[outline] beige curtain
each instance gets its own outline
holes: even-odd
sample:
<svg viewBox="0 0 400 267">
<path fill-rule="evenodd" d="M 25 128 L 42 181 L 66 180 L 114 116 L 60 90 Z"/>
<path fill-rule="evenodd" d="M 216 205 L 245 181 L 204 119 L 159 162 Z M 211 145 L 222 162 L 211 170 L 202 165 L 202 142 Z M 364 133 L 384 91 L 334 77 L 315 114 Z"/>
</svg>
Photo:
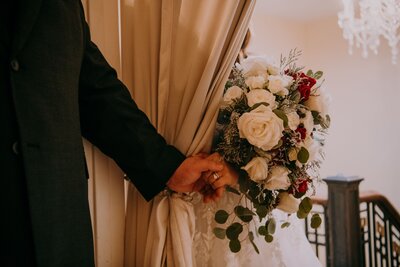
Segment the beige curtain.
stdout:
<svg viewBox="0 0 400 267">
<path fill-rule="evenodd" d="M 124 185 L 123 174 L 113 161 L 107 157 L 91 144 L 85 141 L 85 152 L 87 160 L 90 177 L 89 182 L 89 198 L 92 220 L 95 250 L 96 267 L 118 267 L 123 266 L 125 209 L 124 194 Z M 120 73 L 120 63 L 119 18 L 119 5 L 118 1 L 102 0 L 84 0 L 83 3 L 87 20 L 90 26 L 93 41 L 97 44 L 111 65 Z"/>
<path fill-rule="evenodd" d="M 168 141 L 187 155 L 209 150 L 219 105 L 225 83 L 245 35 L 255 0 L 121 0 L 122 78 L 131 90 L 133 96 L 140 107 L 144 110 L 158 130 Z M 125 243 L 125 266 L 194 266 L 192 245 L 195 222 L 193 207 L 190 201 L 179 195 L 168 196 L 161 194 L 148 204 L 133 186 L 129 186 L 127 199 Z"/>
</svg>

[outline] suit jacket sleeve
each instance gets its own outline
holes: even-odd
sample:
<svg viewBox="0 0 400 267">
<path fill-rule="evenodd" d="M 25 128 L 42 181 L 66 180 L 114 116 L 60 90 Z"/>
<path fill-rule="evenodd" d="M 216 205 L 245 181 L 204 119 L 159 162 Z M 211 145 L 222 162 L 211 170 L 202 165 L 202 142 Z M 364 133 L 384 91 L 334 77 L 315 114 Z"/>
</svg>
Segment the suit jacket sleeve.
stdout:
<svg viewBox="0 0 400 267">
<path fill-rule="evenodd" d="M 117 77 L 116 71 L 109 65 L 97 47 L 90 39 L 89 29 L 83 18 L 85 33 L 85 47 L 80 75 L 79 94 L 80 115 L 82 135 L 98 147 L 107 155 L 114 159 L 135 185 L 144 197 L 149 200 L 162 190 L 169 178 L 186 157 L 175 148 L 167 144 L 163 137 L 159 135 L 145 114 L 140 110 L 132 99 L 129 92 L 124 85 Z"/>
</svg>

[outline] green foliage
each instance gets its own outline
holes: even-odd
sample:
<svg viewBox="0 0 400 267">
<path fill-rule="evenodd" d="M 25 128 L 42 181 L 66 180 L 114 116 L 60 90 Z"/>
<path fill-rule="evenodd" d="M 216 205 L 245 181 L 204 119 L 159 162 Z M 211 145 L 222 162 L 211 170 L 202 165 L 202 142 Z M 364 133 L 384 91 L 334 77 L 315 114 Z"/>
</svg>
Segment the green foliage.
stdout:
<svg viewBox="0 0 400 267">
<path fill-rule="evenodd" d="M 225 189 L 228 193 L 229 192 L 233 193 L 237 195 L 240 195 L 240 192 L 236 189 L 230 186 L 226 186 Z"/>
<path fill-rule="evenodd" d="M 213 232 L 217 238 L 222 239 L 224 239 L 226 236 L 226 230 L 222 228 L 216 227 L 213 230 Z"/>
<path fill-rule="evenodd" d="M 226 235 L 229 240 L 237 240 L 240 234 L 243 230 L 243 228 L 242 224 L 236 222 L 232 224 L 226 229 Z"/>
<path fill-rule="evenodd" d="M 264 226 L 260 226 L 258 229 L 258 233 L 263 236 L 267 235 L 268 233 L 266 226 L 262 225 Z"/>
<path fill-rule="evenodd" d="M 258 205 L 256 208 L 256 213 L 259 217 L 261 219 L 266 217 L 269 211 L 267 207 L 263 205 Z"/>
<path fill-rule="evenodd" d="M 320 218 L 319 214 L 316 213 L 312 215 L 311 220 L 311 228 L 315 229 L 319 227 L 321 225 L 322 221 L 321 216 Z"/>
<path fill-rule="evenodd" d="M 305 197 L 301 202 L 299 206 L 299 208 L 297 212 L 297 217 L 301 219 L 302 219 L 306 218 L 309 212 L 311 211 L 312 207 L 312 203 L 310 198 L 309 197 Z"/>
<path fill-rule="evenodd" d="M 267 220 L 266 225 L 267 230 L 268 234 L 273 235 L 275 233 L 276 227 L 276 222 L 274 218 L 271 218 Z"/>
<path fill-rule="evenodd" d="M 257 103 L 253 105 L 250 109 L 250 111 L 254 110 L 259 107 L 263 105 L 267 107 L 269 106 L 269 103 L 263 102 L 259 102 L 261 103 Z"/>
<path fill-rule="evenodd" d="M 290 226 L 290 222 L 284 222 L 281 226 L 282 230 L 284 228 L 286 228 Z"/>
<path fill-rule="evenodd" d="M 241 248 L 241 244 L 239 240 L 230 240 L 229 245 L 229 249 L 230 247 L 231 252 L 235 253 L 239 252 Z"/>
<path fill-rule="evenodd" d="M 275 114 L 277 116 L 282 120 L 285 128 L 288 127 L 288 118 L 285 113 L 284 111 L 277 109 L 273 110 L 273 111 Z"/>
<path fill-rule="evenodd" d="M 240 206 L 236 206 L 234 209 L 235 214 L 244 222 L 249 222 L 253 219 L 253 215 L 255 215 L 256 214 L 249 209 L 245 207 L 238 205 Z"/>
<path fill-rule="evenodd" d="M 273 236 L 269 234 L 265 235 L 265 240 L 267 243 L 271 243 L 273 240 Z"/>
<path fill-rule="evenodd" d="M 303 147 L 301 147 L 297 155 L 297 158 L 299 162 L 304 164 L 307 163 L 307 162 L 309 158 L 309 153 L 307 149 Z"/>
<path fill-rule="evenodd" d="M 215 214 L 215 221 L 220 224 L 224 224 L 227 220 L 229 216 L 229 214 L 224 210 L 218 210 Z"/>
<path fill-rule="evenodd" d="M 259 250 L 257 246 L 254 241 L 254 236 L 253 232 L 250 231 L 249 234 L 249 239 L 251 243 L 257 254 L 260 254 Z"/>
</svg>

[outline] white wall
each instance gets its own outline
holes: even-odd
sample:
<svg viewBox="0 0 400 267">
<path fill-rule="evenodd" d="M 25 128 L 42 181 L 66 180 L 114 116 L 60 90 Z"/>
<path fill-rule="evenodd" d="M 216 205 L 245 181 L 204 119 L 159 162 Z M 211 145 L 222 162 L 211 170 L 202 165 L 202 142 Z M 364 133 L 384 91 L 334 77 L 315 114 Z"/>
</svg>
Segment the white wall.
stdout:
<svg viewBox="0 0 400 267">
<path fill-rule="evenodd" d="M 281 53 L 285 54 L 292 48 L 296 47 L 304 51 L 301 63 L 308 68 L 324 71 L 326 80 L 325 85 L 332 97 L 331 109 L 332 125 L 327 139 L 326 158 L 321 170 L 322 177 L 339 174 L 348 176 L 355 175 L 365 178 L 361 185 L 361 190 L 374 190 L 386 195 L 393 204 L 400 210 L 400 195 L 398 191 L 400 187 L 400 155 L 400 64 L 392 66 L 390 51 L 384 41 L 377 56 L 371 54 L 367 59 L 361 58 L 361 51 L 356 49 L 351 57 L 348 53 L 347 42 L 343 39 L 341 30 L 337 25 L 337 20 L 336 16 L 305 22 L 293 21 L 277 17 L 267 16 L 260 11 L 256 11 L 253 17 L 252 27 L 254 34 L 249 49 L 251 53 L 272 55 L 278 58 Z M 319 189 L 319 194 L 326 194 L 324 186 Z"/>
</svg>

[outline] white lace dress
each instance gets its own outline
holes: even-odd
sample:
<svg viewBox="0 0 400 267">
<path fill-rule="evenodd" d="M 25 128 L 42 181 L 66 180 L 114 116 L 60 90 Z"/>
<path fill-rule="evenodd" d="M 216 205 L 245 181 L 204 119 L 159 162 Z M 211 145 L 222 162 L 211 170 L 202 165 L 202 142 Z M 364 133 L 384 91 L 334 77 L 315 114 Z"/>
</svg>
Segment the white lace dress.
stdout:
<svg viewBox="0 0 400 267">
<path fill-rule="evenodd" d="M 195 204 L 196 226 L 193 248 L 197 267 L 221 267 L 225 266 L 234 267 L 238 266 L 265 267 L 296 267 L 300 266 L 309 267 L 322 267 L 305 235 L 304 231 L 303 222 L 296 218 L 296 216 L 290 216 L 289 221 L 292 225 L 283 229 L 277 227 L 273 242 L 267 244 L 262 236 L 256 236 L 254 241 L 259 249 L 261 254 L 257 254 L 249 241 L 242 242 L 242 249 L 237 253 L 232 253 L 229 248 L 227 239 L 222 240 L 215 237 L 212 231 L 217 224 L 214 219 L 214 215 L 217 210 L 222 208 L 230 212 L 238 202 L 238 196 L 231 193 L 225 193 L 223 199 L 217 203 L 205 204 L 199 202 Z M 277 222 L 283 220 L 287 221 L 287 214 L 277 210 L 272 213 Z"/>
</svg>

